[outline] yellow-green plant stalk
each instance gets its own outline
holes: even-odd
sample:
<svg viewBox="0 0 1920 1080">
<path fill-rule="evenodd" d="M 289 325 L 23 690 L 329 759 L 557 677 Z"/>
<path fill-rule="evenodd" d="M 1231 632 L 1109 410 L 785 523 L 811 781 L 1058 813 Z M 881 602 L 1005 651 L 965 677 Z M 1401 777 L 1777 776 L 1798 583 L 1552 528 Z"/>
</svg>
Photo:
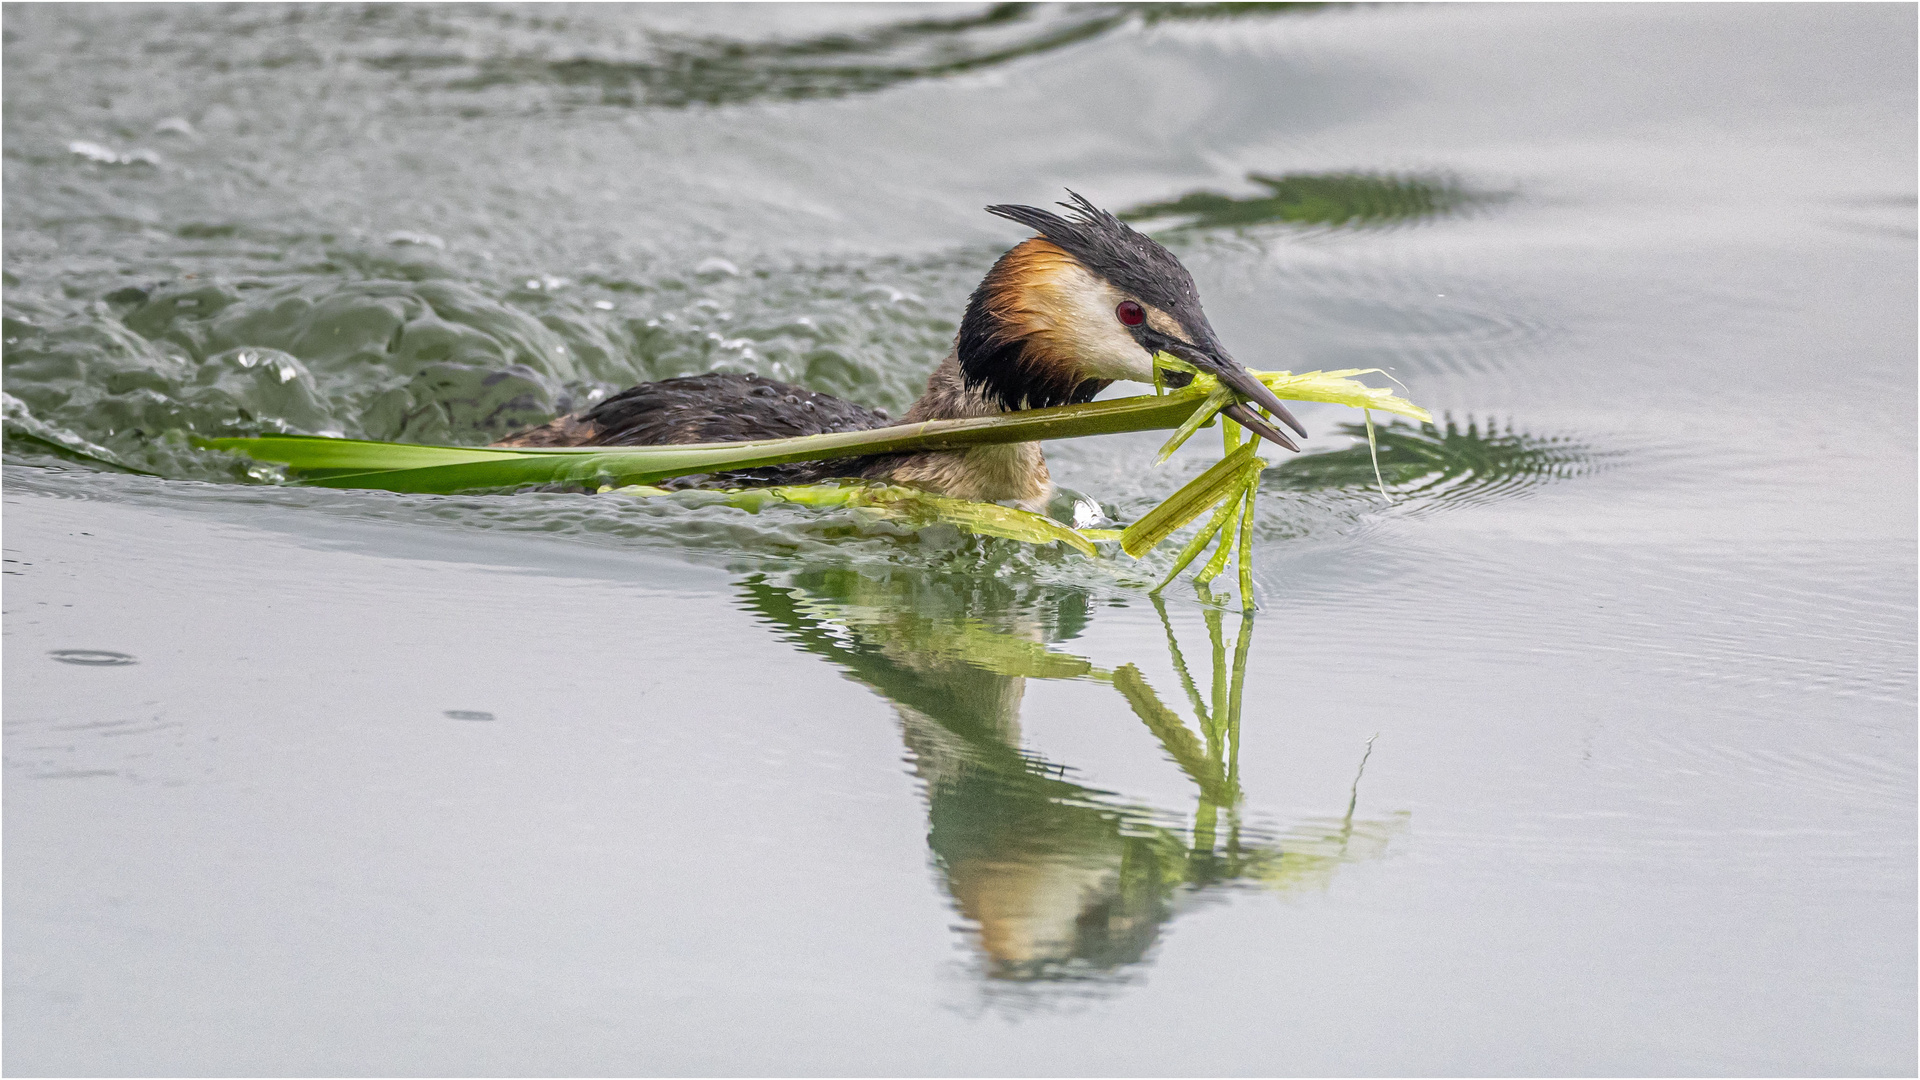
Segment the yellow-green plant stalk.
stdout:
<svg viewBox="0 0 1920 1080">
<path fill-rule="evenodd" d="M 1223 539 L 1215 548 L 1214 553 L 1193 580 L 1196 586 L 1204 588 L 1223 570 L 1232 551 L 1232 545 Z M 1239 448 L 1240 426 L 1229 419 L 1222 422 L 1223 452 L 1230 454 Z M 1215 513 L 1218 524 L 1210 521 L 1208 529 L 1218 535 L 1233 510 L 1233 505 L 1230 501 Z M 1171 581 L 1171 577 L 1159 587 Z"/>
<path fill-rule="evenodd" d="M 1242 490 L 1246 481 L 1245 475 L 1254 456 L 1255 443 L 1249 442 L 1225 457 L 1122 531 L 1121 546 L 1126 553 L 1138 558 L 1223 499 Z"/>
<path fill-rule="evenodd" d="M 1252 537 L 1255 503 L 1258 488 L 1256 471 L 1255 478 L 1248 483 L 1243 493 L 1239 535 L 1238 569 L 1239 573 L 1239 588 L 1243 611 L 1254 607 L 1254 593 L 1252 583 Z"/>
<path fill-rule="evenodd" d="M 1091 557 L 1098 553 L 1090 537 L 1047 516 L 1012 507 L 952 498 L 900 485 L 851 482 L 776 486 L 723 491 L 721 503 L 755 513 L 772 504 L 785 503 L 818 508 L 842 506 L 856 507 L 921 526 L 943 521 L 974 533 L 1036 544 L 1063 543 Z M 670 494 L 669 490 L 643 485 L 602 488 L 602 492 L 648 497 Z"/>
<path fill-rule="evenodd" d="M 405 493 L 442 493 L 560 483 L 594 487 L 656 484 L 679 476 L 741 470 L 811 460 L 825 460 L 893 453 L 942 450 L 1177 427 L 1207 398 L 1212 386 L 1195 386 L 1162 396 L 1142 396 L 969 419 L 939 420 L 793 438 L 716 443 L 609 447 L 451 447 L 290 435 L 195 440 L 198 446 L 239 452 L 256 459 L 288 465 L 303 485 L 387 490 Z"/>
<path fill-rule="evenodd" d="M 1236 490 L 1219 504 L 1213 515 L 1176 557 L 1174 566 L 1152 591 L 1157 592 L 1165 588 L 1213 541 L 1220 536 L 1223 528 L 1238 510 L 1244 495 Z M 1211 567 L 1216 560 L 1224 562 L 1224 552 L 1231 551 L 1231 543 L 1223 542 L 1207 565 Z M 1204 584 L 1210 577 L 1203 568 L 1202 574 L 1195 577 L 1196 583 Z"/>
<path fill-rule="evenodd" d="M 410 493 L 438 493 L 564 483 L 591 487 L 656 484 L 679 476 L 739 470 L 804 461 L 935 450 L 1182 427 L 1199 409 L 1214 413 L 1218 381 L 1196 373 L 1188 386 L 1166 393 L 959 420 L 939 420 L 785 439 L 661 446 L 536 448 L 435 446 L 291 435 L 196 440 L 197 445 L 239 452 L 259 460 L 290 466 L 300 483 L 315 486 L 378 489 Z M 1354 369 L 1330 373 L 1254 373 L 1284 397 L 1378 409 L 1429 421 L 1426 410 L 1348 377 L 1378 369 Z"/>
<path fill-rule="evenodd" d="M 288 466 L 296 484 L 428 494 L 561 483 L 639 495 L 665 494 L 659 483 L 681 476 L 742 470 L 791 463 L 1163 429 L 1175 431 L 1156 456 L 1159 464 L 1239 397 L 1213 377 L 1165 353 L 1155 357 L 1155 394 L 971 419 L 933 421 L 796 438 L 666 446 L 545 448 L 436 446 L 288 435 L 196 440 L 201 445 Z M 750 489 L 727 493 L 727 503 L 753 511 L 775 500 L 811 506 L 856 506 L 912 523 L 948 522 L 971 532 L 1039 544 L 1063 543 L 1092 557 L 1096 542 L 1117 540 L 1125 554 L 1138 558 L 1212 508 L 1215 512 L 1176 557 L 1174 568 L 1154 591 L 1178 577 L 1216 538 L 1219 545 L 1196 579 L 1203 586 L 1223 571 L 1233 549 L 1239 550 L 1239 581 L 1243 607 L 1252 607 L 1251 553 L 1255 495 L 1266 461 L 1256 456 L 1257 439 L 1239 442 L 1240 426 L 1223 419 L 1224 458 L 1124 530 L 1075 530 L 1047 517 L 1008 507 L 956 499 L 895 485 L 847 483 Z M 1348 369 L 1329 372 L 1252 372 L 1282 399 L 1340 404 L 1364 410 L 1372 447 L 1371 409 L 1431 422 L 1428 412 L 1382 388 L 1368 386 L 1354 378 L 1380 369 Z M 1165 371 L 1185 372 L 1188 385 L 1168 391 Z"/>
</svg>

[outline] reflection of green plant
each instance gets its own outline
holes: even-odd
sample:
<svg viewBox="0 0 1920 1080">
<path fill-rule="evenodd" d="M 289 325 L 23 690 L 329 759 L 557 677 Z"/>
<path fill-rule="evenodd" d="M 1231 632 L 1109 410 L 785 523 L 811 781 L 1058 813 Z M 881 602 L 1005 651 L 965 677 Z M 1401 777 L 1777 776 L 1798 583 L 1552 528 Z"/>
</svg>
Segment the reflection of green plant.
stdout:
<svg viewBox="0 0 1920 1080">
<path fill-rule="evenodd" d="M 1492 197 L 1466 191 L 1455 179 L 1442 175 L 1400 175 L 1358 172 L 1314 174 L 1294 173 L 1277 176 L 1249 174 L 1248 180 L 1266 189 L 1264 194 L 1241 198 L 1209 192 L 1192 192 L 1177 199 L 1138 206 L 1119 215 L 1126 220 L 1181 219 L 1178 229 L 1241 227 L 1275 222 L 1343 226 L 1375 225 L 1438 216 Z"/>
<path fill-rule="evenodd" d="M 747 604 L 800 647 L 825 657 L 893 702 L 926 793 L 930 849 L 948 893 L 976 929 L 990 978 L 1052 981 L 1107 977 L 1145 959 L 1163 924 L 1202 891 L 1238 884 L 1288 890 L 1323 883 L 1342 862 L 1378 853 L 1399 821 L 1353 821 L 1353 804 L 1342 819 L 1309 822 L 1277 834 L 1244 826 L 1238 773 L 1241 697 L 1254 620 L 1243 615 L 1229 661 L 1221 610 L 1205 610 L 1213 663 L 1207 694 L 1195 682 L 1162 605 L 1170 654 L 1196 721 L 1193 727 L 1160 699 L 1136 664 L 1108 671 L 1047 644 L 1075 634 L 1086 619 L 1086 598 L 1077 592 L 1010 583 L 897 575 L 879 581 L 850 570 L 810 571 L 784 587 L 756 578 L 746 583 Z M 1111 683 L 1165 752 L 1196 786 L 1197 806 L 1190 816 L 1144 806 L 1067 779 L 1069 770 L 1022 749 L 1019 713 L 1027 677 Z"/>
<path fill-rule="evenodd" d="M 1386 485 L 1400 496 L 1426 496 L 1455 503 L 1490 498 L 1544 481 L 1577 477 L 1593 470 L 1605 455 L 1570 439 L 1503 431 L 1470 419 L 1463 426 L 1449 417 L 1443 424 L 1425 423 L 1415 425 L 1398 422 L 1375 425 L 1377 455 L 1361 444 L 1339 451 L 1305 455 L 1282 462 L 1264 473 L 1265 485 L 1296 491 L 1367 487 L 1374 479 L 1375 460 Z M 1357 438 L 1365 434 L 1363 426 L 1343 425 L 1340 433 Z"/>
</svg>

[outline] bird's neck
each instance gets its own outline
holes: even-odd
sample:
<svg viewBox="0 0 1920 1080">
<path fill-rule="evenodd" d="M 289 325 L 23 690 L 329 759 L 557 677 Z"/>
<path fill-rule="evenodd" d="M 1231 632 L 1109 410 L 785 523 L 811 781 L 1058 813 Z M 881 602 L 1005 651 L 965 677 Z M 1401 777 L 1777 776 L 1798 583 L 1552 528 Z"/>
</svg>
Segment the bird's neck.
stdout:
<svg viewBox="0 0 1920 1080">
<path fill-rule="evenodd" d="M 943 361 L 929 377 L 925 392 L 911 406 L 906 417 L 907 422 L 941 419 L 967 419 L 1000 415 L 1011 410 L 989 389 L 978 384 L 968 384 L 957 347 Z"/>
<path fill-rule="evenodd" d="M 1010 502 L 1030 511 L 1043 512 L 1054 488 L 1038 441 L 908 455 L 890 470 L 888 478 L 952 497 L 987 502 Z M 993 394 L 966 381 L 957 348 L 930 376 L 926 392 L 910 407 L 903 422 L 997 416 L 1009 411 Z"/>
</svg>

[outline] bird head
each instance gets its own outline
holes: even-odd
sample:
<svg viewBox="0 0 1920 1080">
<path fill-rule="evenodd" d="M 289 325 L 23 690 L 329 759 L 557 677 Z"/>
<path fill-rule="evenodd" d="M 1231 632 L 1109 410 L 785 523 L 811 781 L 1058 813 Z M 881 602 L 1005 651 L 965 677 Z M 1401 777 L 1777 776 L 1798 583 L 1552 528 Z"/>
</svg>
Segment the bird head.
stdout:
<svg viewBox="0 0 1920 1080">
<path fill-rule="evenodd" d="M 1041 234 L 1016 245 L 997 261 L 972 296 L 957 339 L 959 358 L 965 382 L 1004 409 L 1016 410 L 1086 402 L 1115 380 L 1153 381 L 1153 356 L 1164 351 L 1215 377 L 1305 436 L 1306 432 L 1274 395 L 1224 349 L 1202 309 L 1190 274 L 1169 250 L 1070 191 L 1071 202 L 1060 204 L 1070 216 L 1021 205 L 991 205 L 987 211 L 1027 226 Z M 1297 450 L 1294 441 L 1241 404 L 1227 414 L 1278 445 Z"/>
</svg>

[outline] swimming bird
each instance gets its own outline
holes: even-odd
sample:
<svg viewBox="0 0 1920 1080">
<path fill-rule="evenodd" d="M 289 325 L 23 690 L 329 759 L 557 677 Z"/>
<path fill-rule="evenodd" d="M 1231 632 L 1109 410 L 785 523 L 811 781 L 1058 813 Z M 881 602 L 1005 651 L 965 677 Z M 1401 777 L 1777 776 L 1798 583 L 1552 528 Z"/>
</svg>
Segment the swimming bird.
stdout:
<svg viewBox="0 0 1920 1080">
<path fill-rule="evenodd" d="M 1170 251 L 1070 190 L 1066 216 L 1029 206 L 1002 204 L 985 209 L 1039 233 L 1003 253 L 971 295 L 951 351 L 930 375 L 925 392 L 898 422 L 882 411 L 756 375 L 706 374 L 640 384 L 578 412 L 507 437 L 495 446 L 614 446 L 703 443 L 791 437 L 941 419 L 972 418 L 1090 401 L 1114 380 L 1153 381 L 1153 356 L 1164 351 L 1215 377 L 1301 434 L 1307 432 L 1274 395 L 1223 348 L 1201 307 L 1191 275 Z M 813 483 L 838 478 L 884 480 L 959 498 L 1043 511 L 1054 490 L 1039 442 L 805 462 L 679 480 L 681 486 L 731 487 Z M 1226 415 L 1279 446 L 1297 451 L 1296 442 L 1241 402 L 1225 410 Z M 1189 381 L 1185 373 L 1169 372 L 1174 386 Z"/>
</svg>

